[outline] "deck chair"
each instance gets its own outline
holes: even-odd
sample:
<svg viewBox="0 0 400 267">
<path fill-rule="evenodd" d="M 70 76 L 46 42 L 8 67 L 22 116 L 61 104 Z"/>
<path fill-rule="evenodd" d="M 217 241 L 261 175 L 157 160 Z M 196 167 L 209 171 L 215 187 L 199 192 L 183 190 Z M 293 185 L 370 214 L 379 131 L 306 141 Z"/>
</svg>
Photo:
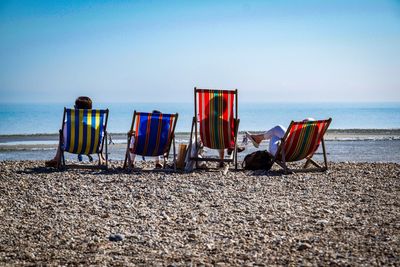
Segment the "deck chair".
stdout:
<svg viewBox="0 0 400 267">
<path fill-rule="evenodd" d="M 327 130 L 332 120 L 330 117 L 328 120 L 308 121 L 291 122 L 278 148 L 275 156 L 273 156 L 274 161 L 283 168 L 285 173 L 292 172 L 322 171 L 328 170 L 326 151 L 323 137 Z M 314 154 L 318 148 L 320 143 L 322 143 L 322 147 L 324 160 L 324 166 L 322 166 L 312 159 Z M 299 169 L 290 169 L 287 165 L 288 162 L 293 162 L 302 160 L 306 159 L 304 166 Z M 314 168 L 307 168 L 310 164 L 314 165 Z"/>
<path fill-rule="evenodd" d="M 233 149 L 233 153 L 230 158 L 226 158 L 222 160 L 218 158 L 202 157 L 198 155 L 191 155 L 190 159 L 195 161 L 197 168 L 199 160 L 200 161 L 234 162 L 235 169 L 237 169 L 237 136 L 239 123 L 238 114 L 238 90 L 197 89 L 195 86 L 194 91 L 194 97 L 195 105 L 190 138 L 191 142 L 187 151 L 192 151 L 192 146 L 195 145 L 196 147 L 195 151 L 198 151 L 198 146 L 200 146 L 199 137 L 203 146 L 212 149 L 225 149 L 229 148 Z M 192 141 L 194 135 L 194 144 Z"/>
<path fill-rule="evenodd" d="M 107 133 L 108 109 L 104 110 L 86 109 L 70 109 L 64 108 L 63 123 L 60 131 L 59 132 L 59 140 L 61 161 L 60 168 L 66 168 L 64 153 L 65 152 L 76 154 L 85 154 L 83 155 L 97 154 L 99 158 L 98 166 L 70 165 L 67 167 L 75 167 L 82 168 L 80 167 L 95 168 L 108 168 Z M 105 156 L 104 158 L 103 149 L 105 144 Z M 106 162 L 104 164 L 100 164 L 102 160 Z"/>
<path fill-rule="evenodd" d="M 126 155 L 125 154 L 124 169 L 132 164 L 129 154 L 130 152 L 137 155 L 146 156 L 163 156 L 164 162 L 164 167 L 169 155 L 171 144 L 173 145 L 173 158 L 174 170 L 176 170 L 176 159 L 175 136 L 175 128 L 178 117 L 178 113 L 174 114 L 157 113 L 153 112 L 153 113 L 140 112 L 134 111 L 131 127 L 128 133 Z M 135 139 L 133 148 L 129 148 L 133 136 Z"/>
</svg>

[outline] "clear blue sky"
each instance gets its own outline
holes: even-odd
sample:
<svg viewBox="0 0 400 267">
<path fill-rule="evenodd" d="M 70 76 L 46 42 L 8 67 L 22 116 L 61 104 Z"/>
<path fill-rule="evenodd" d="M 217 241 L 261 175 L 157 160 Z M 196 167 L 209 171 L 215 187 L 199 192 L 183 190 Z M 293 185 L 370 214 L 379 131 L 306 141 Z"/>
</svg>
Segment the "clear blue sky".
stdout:
<svg viewBox="0 0 400 267">
<path fill-rule="evenodd" d="M 147 1 L 15 1 L 1 0 L 0 5 L 0 102 L 58 102 L 73 101 L 77 95 L 88 95 L 98 102 L 191 102 L 193 98 L 193 87 L 239 88 L 241 101 L 400 101 L 400 1 L 391 0 L 294 1 Z"/>
</svg>

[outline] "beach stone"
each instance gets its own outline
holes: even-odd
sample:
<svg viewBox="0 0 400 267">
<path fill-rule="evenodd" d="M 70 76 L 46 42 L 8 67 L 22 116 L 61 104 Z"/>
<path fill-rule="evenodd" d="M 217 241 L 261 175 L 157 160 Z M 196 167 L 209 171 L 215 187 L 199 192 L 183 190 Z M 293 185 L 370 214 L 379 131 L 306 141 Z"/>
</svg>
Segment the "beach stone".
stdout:
<svg viewBox="0 0 400 267">
<path fill-rule="evenodd" d="M 327 224 L 330 222 L 327 220 L 319 220 L 315 223 L 320 224 Z"/>
<path fill-rule="evenodd" d="M 297 250 L 301 251 L 307 249 L 311 248 L 311 245 L 307 243 L 299 243 L 297 247 Z"/>
<path fill-rule="evenodd" d="M 110 241 L 115 242 L 122 241 L 124 238 L 124 236 L 120 234 L 110 234 L 109 239 Z"/>
</svg>

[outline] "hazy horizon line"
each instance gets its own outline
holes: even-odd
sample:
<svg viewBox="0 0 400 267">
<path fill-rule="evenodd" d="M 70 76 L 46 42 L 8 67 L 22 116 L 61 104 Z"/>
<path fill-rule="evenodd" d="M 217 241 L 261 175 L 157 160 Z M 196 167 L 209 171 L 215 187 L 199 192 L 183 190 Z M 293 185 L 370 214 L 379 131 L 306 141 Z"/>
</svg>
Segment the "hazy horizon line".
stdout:
<svg viewBox="0 0 400 267">
<path fill-rule="evenodd" d="M 290 103 L 294 103 L 303 104 L 312 103 L 319 104 L 317 103 L 336 104 L 342 104 L 348 103 L 348 104 L 352 103 L 361 104 L 400 104 L 400 100 L 388 101 L 381 101 L 383 100 L 375 101 L 369 101 L 357 100 L 353 101 L 349 100 L 337 101 L 290 101 L 292 100 L 284 101 L 259 101 L 239 100 L 240 103 L 259 104 L 269 104 Z M 177 104 L 175 103 L 184 104 L 193 104 L 193 101 L 171 101 L 167 102 L 161 101 L 110 101 L 106 102 L 102 101 L 96 101 L 94 105 L 99 104 Z M 0 104 L 61 104 L 70 103 L 70 100 L 66 101 L 6 101 L 1 101 L 0 99 Z"/>
</svg>

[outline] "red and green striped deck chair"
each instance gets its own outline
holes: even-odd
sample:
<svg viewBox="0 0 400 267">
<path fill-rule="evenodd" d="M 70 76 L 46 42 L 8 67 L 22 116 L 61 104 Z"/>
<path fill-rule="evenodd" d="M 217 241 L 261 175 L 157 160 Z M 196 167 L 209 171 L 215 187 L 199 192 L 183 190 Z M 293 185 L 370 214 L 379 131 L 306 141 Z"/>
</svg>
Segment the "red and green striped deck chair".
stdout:
<svg viewBox="0 0 400 267">
<path fill-rule="evenodd" d="M 323 138 L 330 124 L 332 119 L 330 118 L 326 120 L 291 122 L 279 146 L 276 154 L 274 158 L 275 162 L 283 168 L 286 173 L 296 171 L 325 171 L 328 167 L 325 146 Z M 312 159 L 313 156 L 322 142 L 322 149 L 324 160 L 324 166 L 322 166 Z M 287 165 L 288 162 L 296 162 L 304 159 L 306 161 L 302 169 L 289 169 Z M 314 165 L 314 168 L 307 168 L 310 164 Z"/>
<path fill-rule="evenodd" d="M 66 167 L 65 163 L 64 152 L 67 152 L 75 154 L 85 154 L 83 155 L 97 154 L 99 158 L 98 166 L 92 166 L 90 167 L 108 168 L 107 137 L 107 130 L 106 132 L 109 109 L 104 110 L 96 109 L 70 109 L 64 108 L 64 111 L 62 127 L 60 131 L 60 147 L 62 162 L 60 167 Z M 81 165 L 69 165 L 69 167 L 84 167 Z M 104 158 L 103 151 L 104 143 L 105 145 L 105 156 Z"/>
<path fill-rule="evenodd" d="M 193 134 L 195 139 L 194 145 L 199 146 L 198 138 L 200 137 L 201 143 L 206 147 L 212 149 L 232 149 L 233 151 L 231 158 L 226 158 L 222 160 L 218 158 L 202 157 L 195 155 L 189 158 L 195 161 L 197 166 L 198 161 L 213 161 L 234 162 L 236 170 L 237 168 L 237 135 L 239 123 L 238 114 L 238 90 L 199 89 L 195 87 L 194 90 L 195 112 L 192 125 L 190 140 L 192 140 Z"/>
<path fill-rule="evenodd" d="M 171 145 L 173 145 L 173 157 L 174 169 L 176 169 L 175 132 L 175 128 L 178 117 L 178 113 L 174 114 L 168 114 L 157 112 L 153 112 L 151 113 L 134 111 L 131 127 L 128 133 L 127 147 L 124 165 L 124 168 L 131 165 L 131 160 L 129 156 L 129 152 L 137 155 L 146 156 L 163 156 L 164 160 L 164 166 L 165 168 L 165 163 L 168 158 Z M 129 148 L 132 136 L 134 139 L 134 143 L 133 148 Z"/>
</svg>

